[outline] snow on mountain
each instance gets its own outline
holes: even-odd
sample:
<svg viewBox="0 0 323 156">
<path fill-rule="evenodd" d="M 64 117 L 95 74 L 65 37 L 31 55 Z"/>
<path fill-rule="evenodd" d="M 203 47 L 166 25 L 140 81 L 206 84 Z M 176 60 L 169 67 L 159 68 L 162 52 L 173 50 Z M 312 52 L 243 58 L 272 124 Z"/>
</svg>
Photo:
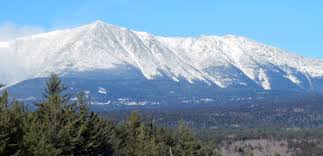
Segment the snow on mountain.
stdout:
<svg viewBox="0 0 323 156">
<path fill-rule="evenodd" d="M 262 86 L 265 89 L 277 88 L 281 87 L 292 86 L 304 88 L 309 88 L 308 84 L 312 81 L 305 77 L 322 77 L 323 73 L 323 61 L 315 59 L 304 58 L 285 51 L 256 42 L 246 38 L 229 35 L 221 37 L 213 36 L 205 36 L 193 38 L 170 38 L 160 37 L 159 40 L 160 40 L 171 49 L 183 58 L 190 61 L 199 69 L 206 72 L 209 68 L 218 69 L 219 72 L 213 73 L 217 70 L 213 70 L 207 74 L 213 74 L 216 79 L 227 85 L 234 83 L 250 84 L 246 81 L 251 80 Z M 228 73 L 224 71 L 233 71 Z"/>
<path fill-rule="evenodd" d="M 103 87 L 99 87 L 98 89 L 98 93 L 105 94 L 107 94 L 107 90 L 104 88 Z"/>
<path fill-rule="evenodd" d="M 267 90 L 293 89 L 302 90 L 322 89 L 323 85 L 323 60 L 305 58 L 280 49 L 265 45 L 249 39 L 242 37 L 230 35 L 224 36 L 212 36 L 190 37 L 185 38 L 177 37 L 167 37 L 155 36 L 148 33 L 135 31 L 105 23 L 101 21 L 97 21 L 93 23 L 72 29 L 60 30 L 16 39 L 12 41 L 4 43 L 0 43 L 1 69 L 2 72 L 0 81 L 4 81 L 10 84 L 16 83 L 27 79 L 47 76 L 53 72 L 65 75 L 76 72 L 98 71 L 118 72 L 123 71 L 127 74 L 138 70 L 147 80 L 160 79 L 166 78 L 177 82 L 184 81 L 191 83 L 201 82 L 221 88 L 261 88 Z M 13 61 L 16 65 L 8 70 L 2 69 L 12 66 Z"/>
</svg>

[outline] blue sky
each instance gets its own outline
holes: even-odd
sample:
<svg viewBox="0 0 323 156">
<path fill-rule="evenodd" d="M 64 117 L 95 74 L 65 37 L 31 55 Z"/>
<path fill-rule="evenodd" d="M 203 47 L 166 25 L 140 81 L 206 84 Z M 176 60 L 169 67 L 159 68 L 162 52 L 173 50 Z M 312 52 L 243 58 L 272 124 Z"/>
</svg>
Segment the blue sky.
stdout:
<svg viewBox="0 0 323 156">
<path fill-rule="evenodd" d="M 0 7 L 0 37 L 7 35 L 15 36 L 14 34 L 9 34 L 8 27 L 12 27 L 10 33 L 16 33 L 17 37 L 18 35 L 76 26 L 94 21 L 100 19 L 108 23 L 118 25 L 137 30 L 145 31 L 159 35 L 176 36 L 220 35 L 231 34 L 245 36 L 261 42 L 276 46 L 302 55 L 323 59 L 323 1 L 319 0 L 306 1 L 296 0 L 272 0 L 268 1 L 252 0 L 224 0 L 220 1 L 216 0 L 2 0 Z"/>
</svg>

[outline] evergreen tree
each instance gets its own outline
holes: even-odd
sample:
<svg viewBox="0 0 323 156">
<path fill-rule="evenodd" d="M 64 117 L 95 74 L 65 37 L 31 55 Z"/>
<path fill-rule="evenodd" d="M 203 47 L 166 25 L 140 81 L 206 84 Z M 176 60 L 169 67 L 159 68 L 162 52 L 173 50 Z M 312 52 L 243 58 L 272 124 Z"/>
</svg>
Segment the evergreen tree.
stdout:
<svg viewBox="0 0 323 156">
<path fill-rule="evenodd" d="M 0 155 L 18 155 L 22 153 L 21 149 L 23 149 L 23 137 L 24 133 L 23 130 L 24 114 L 25 116 L 23 105 L 16 101 L 12 101 L 9 106 L 8 92 L 7 94 L 6 90 L 0 97 Z"/>
<path fill-rule="evenodd" d="M 76 103 L 69 102 L 62 92 L 65 90 L 63 86 L 64 86 L 56 75 L 52 75 L 47 84 L 44 96 L 46 100 L 38 104 L 38 109 L 35 111 L 30 119 L 31 125 L 26 128 L 27 133 L 25 136 L 25 142 L 28 148 L 28 151 L 33 155 L 71 155 L 75 154 L 80 155 L 98 155 L 102 154 L 107 155 L 112 155 L 112 147 L 110 143 L 110 137 L 113 132 L 113 126 L 109 121 L 97 116 L 95 113 L 89 111 L 89 105 L 84 93 L 78 94 L 78 99 Z"/>
<path fill-rule="evenodd" d="M 114 149 L 116 150 L 116 155 L 120 155 L 145 156 L 166 156 L 170 155 L 170 150 L 173 142 L 171 134 L 167 130 L 163 129 L 156 128 L 152 122 L 143 122 L 138 112 L 132 112 L 127 121 L 117 127 L 117 135 L 115 138 L 116 141 L 111 141 L 114 145 Z"/>
<path fill-rule="evenodd" d="M 72 146 L 62 146 L 66 144 L 66 139 L 71 139 L 65 135 L 67 131 L 63 128 L 68 128 L 67 125 L 71 117 L 67 116 L 67 112 L 66 108 L 62 107 L 61 100 L 58 95 L 54 95 L 49 97 L 48 101 L 45 101 L 39 104 L 39 108 L 36 110 L 30 118 L 30 126 L 26 128 L 25 142 L 27 146 L 29 151 L 34 155 L 58 155 L 63 154 L 68 149 L 65 149 Z"/>
<path fill-rule="evenodd" d="M 176 132 L 176 142 L 177 140 L 175 147 L 176 151 L 176 155 L 187 156 L 194 156 L 198 155 L 201 149 L 201 146 L 198 141 L 195 137 L 190 129 L 185 125 L 184 121 L 180 121 L 179 125 Z"/>
<path fill-rule="evenodd" d="M 75 147 L 78 142 L 79 134 L 78 136 L 79 130 L 78 129 L 79 120 L 76 114 L 75 106 L 68 103 L 68 97 L 62 93 L 66 88 L 61 82 L 57 75 L 54 74 L 53 73 L 46 84 L 45 92 L 44 93 L 45 101 L 38 103 L 38 108 L 29 119 L 30 123 L 31 123 L 29 127 L 26 127 L 25 143 L 29 149 L 28 150 L 31 154 L 36 155 L 47 155 L 47 151 L 51 155 L 72 154 Z"/>
<path fill-rule="evenodd" d="M 61 96 L 63 100 L 67 101 L 68 99 L 69 101 L 70 95 L 68 94 L 62 94 L 67 90 L 67 86 L 64 85 L 61 80 L 57 74 L 51 74 L 49 79 L 46 83 L 46 86 L 44 90 L 43 97 L 47 99 L 52 96 L 57 95 Z"/>
<path fill-rule="evenodd" d="M 137 155 L 136 151 L 138 150 L 136 146 L 137 142 L 137 137 L 139 133 L 139 128 L 141 125 L 141 118 L 138 112 L 132 112 L 127 121 L 125 124 L 120 126 L 118 132 L 118 140 L 117 138 L 118 145 L 117 150 L 118 148 L 118 155 L 131 155 L 135 156 Z"/>
<path fill-rule="evenodd" d="M 79 129 L 78 134 L 80 136 L 78 145 L 77 146 L 75 153 L 83 154 L 87 155 L 91 154 L 92 155 L 97 155 L 101 154 L 106 155 L 111 155 L 113 151 L 112 149 L 111 140 L 113 133 L 115 133 L 114 125 L 109 121 L 98 116 L 94 113 L 89 111 L 89 104 L 86 97 L 84 92 L 83 92 L 78 95 L 77 107 L 78 117 L 78 125 Z"/>
<path fill-rule="evenodd" d="M 0 97 L 0 110 L 7 110 L 8 109 L 9 99 L 9 95 L 7 91 L 4 91 Z"/>
</svg>

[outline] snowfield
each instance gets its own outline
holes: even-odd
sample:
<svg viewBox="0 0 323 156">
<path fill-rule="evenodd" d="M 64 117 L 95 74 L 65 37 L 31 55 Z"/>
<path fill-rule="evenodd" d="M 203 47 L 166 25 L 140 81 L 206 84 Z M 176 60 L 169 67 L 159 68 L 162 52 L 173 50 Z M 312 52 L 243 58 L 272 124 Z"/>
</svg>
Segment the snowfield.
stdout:
<svg viewBox="0 0 323 156">
<path fill-rule="evenodd" d="M 8 84 L 13 84 L 28 79 L 48 76 L 52 72 L 58 73 L 62 75 L 69 75 L 70 73 L 100 70 L 118 73 L 124 71 L 128 73 L 134 72 L 138 70 L 147 80 L 162 79 L 168 78 L 176 82 L 185 81 L 191 83 L 203 83 L 216 86 L 220 88 L 261 88 L 265 90 L 278 90 L 282 89 L 299 90 L 317 90 L 322 91 L 323 83 L 323 60 L 307 58 L 239 36 L 230 35 L 222 36 L 178 37 L 165 37 L 157 36 L 144 32 L 135 31 L 105 23 L 101 21 L 96 22 L 76 28 L 56 31 L 20 38 L 4 43 L 0 41 L 0 54 L 10 50 L 10 57 L 5 55 L 1 55 L 0 62 L 11 62 L 7 60 L 10 59 L 14 62 L 19 61 L 17 66 L 9 71 L 3 71 L 0 81 L 4 81 Z M 129 74 L 127 78 L 132 79 L 138 77 L 138 75 Z M 98 92 L 105 94 L 107 93 L 101 87 Z M 3 67 L 7 65 L 1 63 Z M 19 75 L 14 73 L 19 71 Z M 119 79 L 125 79 L 124 76 Z"/>
</svg>

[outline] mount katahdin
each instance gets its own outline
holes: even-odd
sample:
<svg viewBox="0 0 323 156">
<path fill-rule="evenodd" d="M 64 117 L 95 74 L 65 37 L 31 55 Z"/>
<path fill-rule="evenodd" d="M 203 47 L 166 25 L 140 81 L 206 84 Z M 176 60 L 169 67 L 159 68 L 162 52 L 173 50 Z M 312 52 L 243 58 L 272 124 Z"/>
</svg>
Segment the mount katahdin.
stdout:
<svg viewBox="0 0 323 156">
<path fill-rule="evenodd" d="M 76 28 L 56 31 L 20 38 L 7 42 L 0 42 L 0 81 L 9 84 L 8 90 L 17 97 L 24 100 L 35 100 L 41 89 L 46 76 L 52 73 L 60 74 L 69 87 L 69 91 L 76 92 L 83 90 L 98 104 L 122 103 L 127 104 L 146 104 L 171 103 L 167 100 L 175 98 L 183 103 L 193 101 L 213 101 L 217 95 L 224 93 L 235 94 L 233 93 L 248 94 L 249 99 L 251 93 L 270 92 L 288 93 L 293 92 L 323 92 L 323 60 L 307 58 L 242 37 L 230 35 L 222 36 L 180 37 L 165 37 L 157 36 L 144 32 L 135 31 L 105 23 L 101 21 L 96 22 Z"/>
</svg>

